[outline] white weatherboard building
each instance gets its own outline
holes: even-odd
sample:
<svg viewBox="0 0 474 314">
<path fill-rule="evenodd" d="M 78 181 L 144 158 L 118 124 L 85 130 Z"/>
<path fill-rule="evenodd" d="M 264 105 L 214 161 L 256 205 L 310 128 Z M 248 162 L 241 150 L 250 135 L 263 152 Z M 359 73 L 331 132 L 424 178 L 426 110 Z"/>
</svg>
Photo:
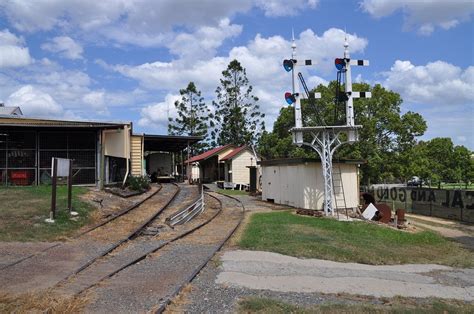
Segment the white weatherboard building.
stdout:
<svg viewBox="0 0 474 314">
<path fill-rule="evenodd" d="M 324 182 L 322 172 L 322 168 L 320 160 L 316 159 L 297 158 L 295 159 L 282 159 L 262 161 L 260 162 L 262 173 L 262 200 L 269 201 L 298 208 L 313 209 L 322 210 L 324 198 Z M 347 208 L 356 208 L 359 204 L 359 175 L 358 166 L 364 162 L 357 160 L 333 160 L 333 167 L 339 179 L 335 179 L 334 190 L 338 206 L 342 208 L 343 203 L 342 199 L 345 198 L 345 204 Z"/>
<path fill-rule="evenodd" d="M 192 180 L 205 183 L 212 182 L 224 182 L 243 185 L 249 185 L 250 181 L 250 172 L 249 167 L 253 167 L 257 166 L 257 161 L 259 161 L 259 157 L 254 155 L 252 149 L 246 145 L 238 147 L 231 145 L 225 145 L 213 149 L 191 158 L 185 162 L 191 165 L 191 176 Z"/>
</svg>

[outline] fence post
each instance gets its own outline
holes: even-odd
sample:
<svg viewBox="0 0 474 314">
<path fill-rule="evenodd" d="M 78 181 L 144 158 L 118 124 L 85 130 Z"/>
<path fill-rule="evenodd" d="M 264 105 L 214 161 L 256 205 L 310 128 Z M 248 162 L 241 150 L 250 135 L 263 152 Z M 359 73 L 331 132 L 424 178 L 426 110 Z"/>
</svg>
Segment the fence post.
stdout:
<svg viewBox="0 0 474 314">
<path fill-rule="evenodd" d="M 55 221 L 56 213 L 56 197 L 57 177 L 57 159 L 53 157 L 52 160 L 52 183 L 51 202 L 50 217 L 44 221 L 52 223 L 56 222 Z"/>
<path fill-rule="evenodd" d="M 72 210 L 72 160 L 69 160 L 69 164 L 68 179 L 67 183 L 68 191 L 68 210 L 71 214 Z"/>
</svg>

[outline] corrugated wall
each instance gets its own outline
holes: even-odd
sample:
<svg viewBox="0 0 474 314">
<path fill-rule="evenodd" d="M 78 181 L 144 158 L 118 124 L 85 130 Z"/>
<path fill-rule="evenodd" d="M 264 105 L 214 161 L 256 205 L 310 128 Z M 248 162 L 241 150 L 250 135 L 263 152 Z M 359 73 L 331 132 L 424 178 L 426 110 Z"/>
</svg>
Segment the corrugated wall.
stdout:
<svg viewBox="0 0 474 314">
<path fill-rule="evenodd" d="M 143 140 L 144 140 L 142 136 L 138 136 L 134 135 L 131 138 L 131 175 L 136 176 L 140 176 L 144 175 L 143 170 Z"/>
<path fill-rule="evenodd" d="M 299 208 L 316 209 L 323 209 L 324 185 L 320 163 L 308 163 L 306 164 L 287 164 L 268 166 L 262 166 L 262 200 L 272 199 L 275 203 L 287 205 Z M 340 167 L 347 207 L 352 208 L 357 207 L 359 202 L 359 196 L 357 180 L 357 165 L 353 164 L 339 164 L 335 163 L 332 167 L 336 168 Z M 339 195 L 341 194 L 340 188 L 336 188 L 335 193 Z"/>
</svg>

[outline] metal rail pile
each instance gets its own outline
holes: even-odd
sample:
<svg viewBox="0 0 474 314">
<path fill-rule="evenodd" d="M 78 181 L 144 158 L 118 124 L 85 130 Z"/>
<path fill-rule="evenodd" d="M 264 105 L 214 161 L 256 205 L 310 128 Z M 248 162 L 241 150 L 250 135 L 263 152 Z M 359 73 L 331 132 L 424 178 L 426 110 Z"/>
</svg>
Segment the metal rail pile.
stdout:
<svg viewBox="0 0 474 314">
<path fill-rule="evenodd" d="M 166 223 L 171 227 L 189 222 L 191 220 L 198 215 L 203 212 L 205 208 L 204 197 L 203 187 L 201 185 L 201 196 L 193 203 L 189 206 L 175 213 L 166 219 Z"/>
</svg>

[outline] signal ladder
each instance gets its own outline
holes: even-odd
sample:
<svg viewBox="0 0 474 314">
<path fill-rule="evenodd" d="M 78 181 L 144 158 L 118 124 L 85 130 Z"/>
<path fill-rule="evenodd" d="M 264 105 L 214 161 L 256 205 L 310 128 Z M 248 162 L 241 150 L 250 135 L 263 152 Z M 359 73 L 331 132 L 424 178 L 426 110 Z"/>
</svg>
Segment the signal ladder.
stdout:
<svg viewBox="0 0 474 314">
<path fill-rule="evenodd" d="M 346 219 L 349 219 L 344 189 L 342 177 L 342 173 L 339 164 L 337 167 L 333 167 L 332 174 L 333 191 L 334 197 L 334 207 L 337 214 L 338 220 L 339 218 L 339 209 L 344 209 L 346 214 Z M 336 191 L 340 191 L 339 193 Z"/>
</svg>

